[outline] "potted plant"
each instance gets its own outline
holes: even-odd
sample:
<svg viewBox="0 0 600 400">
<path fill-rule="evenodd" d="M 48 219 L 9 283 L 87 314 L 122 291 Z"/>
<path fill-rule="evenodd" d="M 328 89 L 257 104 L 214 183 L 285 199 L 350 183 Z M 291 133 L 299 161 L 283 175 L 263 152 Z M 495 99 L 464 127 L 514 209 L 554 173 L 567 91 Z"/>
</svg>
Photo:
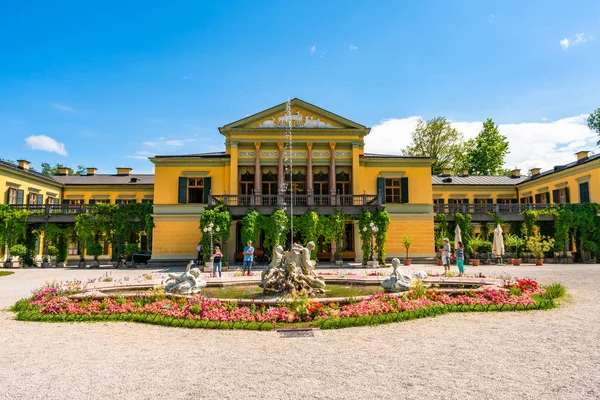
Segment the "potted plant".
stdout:
<svg viewBox="0 0 600 400">
<path fill-rule="evenodd" d="M 538 235 L 534 235 L 529 237 L 526 242 L 527 249 L 531 252 L 535 259 L 535 265 L 539 266 L 543 265 L 543 260 L 544 254 L 552 249 L 554 245 L 555 240 L 552 238 L 547 238 L 543 236 Z"/>
<path fill-rule="evenodd" d="M 86 250 L 88 255 L 92 256 L 94 261 L 93 263 L 93 267 L 95 268 L 99 268 L 100 267 L 99 262 L 99 256 L 102 255 L 103 251 L 103 246 L 99 243 L 93 243 L 89 245 L 88 246 Z"/>
<path fill-rule="evenodd" d="M 589 241 L 584 242 L 582 246 L 582 250 L 590 253 L 589 258 L 589 259 L 593 259 L 595 255 L 597 259 L 598 246 L 595 242 L 591 241 L 587 240 Z"/>
<path fill-rule="evenodd" d="M 475 238 L 472 238 L 468 245 L 471 252 L 472 257 L 471 262 L 472 262 L 472 266 L 478 266 L 480 265 L 480 261 L 477 257 L 477 252 L 479 248 L 482 244 L 482 240 L 478 237 L 473 237 Z"/>
<path fill-rule="evenodd" d="M 28 250 L 26 246 L 21 244 L 15 244 L 17 245 L 13 245 L 10 249 L 10 254 L 19 258 L 19 267 L 23 267 L 25 259 L 26 255 L 27 257 Z"/>
<path fill-rule="evenodd" d="M 124 254 L 127 262 L 128 262 L 127 266 L 130 267 L 134 267 L 133 256 L 133 255 L 138 254 L 140 250 L 136 243 L 129 243 L 125 246 L 124 250 Z"/>
<path fill-rule="evenodd" d="M 49 247 L 48 245 L 47 253 L 49 257 L 49 264 L 53 264 L 52 263 L 56 264 L 56 257 L 58 254 L 58 250 L 56 246 L 50 245 Z"/>
<path fill-rule="evenodd" d="M 403 264 L 406 266 L 412 265 L 411 264 L 411 260 L 409 257 L 409 249 L 412 244 L 412 239 L 408 236 L 404 236 L 402 242 L 405 247 L 406 251 L 406 257 L 404 260 Z"/>
<path fill-rule="evenodd" d="M 520 266 L 521 260 L 519 256 L 520 249 L 524 246 L 525 242 L 522 238 L 517 235 L 511 234 L 507 234 L 505 241 L 506 246 L 513 249 L 512 265 L 516 266 Z"/>
</svg>

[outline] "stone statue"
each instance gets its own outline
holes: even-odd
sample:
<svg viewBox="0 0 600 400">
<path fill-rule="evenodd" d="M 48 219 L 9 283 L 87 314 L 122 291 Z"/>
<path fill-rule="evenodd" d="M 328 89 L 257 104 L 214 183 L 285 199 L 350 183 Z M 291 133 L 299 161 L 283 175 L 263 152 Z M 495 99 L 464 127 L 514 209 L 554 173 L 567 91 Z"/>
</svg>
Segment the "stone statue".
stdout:
<svg viewBox="0 0 600 400">
<path fill-rule="evenodd" d="M 282 246 L 276 245 L 273 251 L 273 259 L 267 269 L 262 273 L 260 285 L 265 293 L 273 293 L 282 294 L 286 293 L 294 295 L 312 295 L 325 292 L 325 282 L 323 278 L 315 274 L 314 269 L 316 262 L 310 259 L 311 252 L 315 247 L 314 242 L 309 242 L 306 247 L 297 243 L 293 245 L 291 251 L 284 251 Z"/>
<path fill-rule="evenodd" d="M 206 281 L 200 278 L 201 274 L 199 268 L 190 268 L 196 263 L 192 260 L 188 264 L 185 271 L 179 275 L 175 274 L 169 274 L 169 277 L 166 282 L 165 288 L 165 292 L 176 294 L 194 294 L 200 292 L 201 288 L 207 285 Z"/>
<path fill-rule="evenodd" d="M 392 293 L 404 291 L 408 291 L 410 288 L 412 282 L 412 278 L 408 275 L 404 274 L 400 267 L 400 261 L 397 257 L 392 260 L 392 267 L 393 269 L 391 275 L 382 282 L 381 285 L 386 292 L 392 292 Z"/>
<path fill-rule="evenodd" d="M 413 272 L 413 277 L 419 280 L 422 280 L 428 277 L 427 273 L 425 271 L 415 271 L 417 272 Z"/>
</svg>

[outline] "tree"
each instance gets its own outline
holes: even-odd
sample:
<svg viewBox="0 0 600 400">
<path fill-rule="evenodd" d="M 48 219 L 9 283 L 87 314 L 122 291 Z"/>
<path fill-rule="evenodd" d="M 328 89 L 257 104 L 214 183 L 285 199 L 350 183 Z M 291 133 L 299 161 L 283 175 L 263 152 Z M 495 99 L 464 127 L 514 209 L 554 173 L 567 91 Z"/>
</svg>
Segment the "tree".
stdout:
<svg viewBox="0 0 600 400">
<path fill-rule="evenodd" d="M 49 163 L 41 162 L 42 171 L 41 172 L 46 175 L 56 175 L 60 173 L 60 168 L 65 168 L 64 164 L 58 163 L 53 167 Z M 69 175 L 82 175 L 85 171 L 85 167 L 82 165 L 78 165 L 76 171 L 69 167 L 68 168 Z"/>
<path fill-rule="evenodd" d="M 436 117 L 426 121 L 422 119 L 419 120 L 415 129 L 412 133 L 412 144 L 401 150 L 403 154 L 409 156 L 424 156 L 434 158 L 435 160 L 432 166 L 432 173 L 436 175 L 441 173 L 444 168 L 454 168 L 454 162 L 462 147 L 462 134 L 452 127 L 449 121 L 442 117 Z"/>
<path fill-rule="evenodd" d="M 502 175 L 504 171 L 503 167 L 504 163 L 504 159 L 509 150 L 509 144 L 506 136 L 502 135 L 498 130 L 498 126 L 493 122 L 490 117 L 483 123 L 483 127 L 473 142 L 473 147 L 467 152 L 467 162 L 469 173 L 473 175 Z"/>
<path fill-rule="evenodd" d="M 599 139 L 597 143 L 600 147 L 600 108 L 599 108 L 594 111 L 594 112 L 590 114 L 587 120 L 588 127 L 593 131 L 597 133 L 598 133 Z"/>
</svg>

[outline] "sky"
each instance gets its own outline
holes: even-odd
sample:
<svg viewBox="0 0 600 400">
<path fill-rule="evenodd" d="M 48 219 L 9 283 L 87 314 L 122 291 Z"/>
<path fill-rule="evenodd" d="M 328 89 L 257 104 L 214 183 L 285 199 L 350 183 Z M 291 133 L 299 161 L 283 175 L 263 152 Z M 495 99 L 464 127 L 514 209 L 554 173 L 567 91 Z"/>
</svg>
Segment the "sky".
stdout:
<svg viewBox="0 0 600 400">
<path fill-rule="evenodd" d="M 510 141 L 510 153 L 506 159 L 506 168 L 547 168 L 575 160 L 576 150 L 598 151 L 595 134 L 586 128 L 586 115 L 600 107 L 600 1 L 592 0 L 571 1 L 444 1 L 226 1 L 28 1 L 0 3 L 0 159 L 28 159 L 37 169 L 42 162 L 99 168 L 99 173 L 114 173 L 116 167 L 132 167 L 136 173 L 153 173 L 153 164 L 146 158 L 156 154 L 186 154 L 224 150 L 224 140 L 217 128 L 296 97 L 372 128 L 365 145 L 368 152 L 397 153 L 410 142 L 410 134 L 419 118 L 447 117 L 466 139 L 476 136 L 485 118 L 492 118 Z"/>
</svg>

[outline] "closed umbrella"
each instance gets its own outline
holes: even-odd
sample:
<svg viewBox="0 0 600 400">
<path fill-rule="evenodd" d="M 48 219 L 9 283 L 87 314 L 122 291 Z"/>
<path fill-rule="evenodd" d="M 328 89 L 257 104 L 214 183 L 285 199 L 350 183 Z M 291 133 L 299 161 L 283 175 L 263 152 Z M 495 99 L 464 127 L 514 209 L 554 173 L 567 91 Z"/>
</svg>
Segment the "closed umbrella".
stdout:
<svg viewBox="0 0 600 400">
<path fill-rule="evenodd" d="M 502 260 L 502 256 L 504 253 L 505 249 L 504 245 L 503 232 L 502 228 L 500 224 L 497 224 L 497 226 L 494 230 L 493 247 L 493 251 L 500 260 L 500 263 Z"/>
<path fill-rule="evenodd" d="M 455 230 L 455 235 L 454 239 L 455 249 L 458 248 L 458 243 L 459 241 L 462 242 L 461 231 L 460 227 L 457 223 Z"/>
</svg>

